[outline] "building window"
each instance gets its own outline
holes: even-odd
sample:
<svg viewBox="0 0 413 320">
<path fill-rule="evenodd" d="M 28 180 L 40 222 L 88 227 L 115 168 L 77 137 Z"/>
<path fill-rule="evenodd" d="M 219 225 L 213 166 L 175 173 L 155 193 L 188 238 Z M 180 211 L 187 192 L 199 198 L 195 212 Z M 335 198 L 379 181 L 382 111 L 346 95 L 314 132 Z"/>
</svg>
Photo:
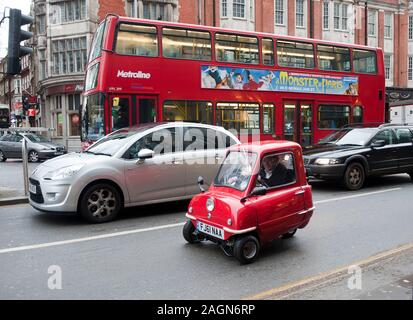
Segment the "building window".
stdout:
<svg viewBox="0 0 413 320">
<path fill-rule="evenodd" d="M 339 30 L 340 28 L 340 4 L 338 3 L 334 3 L 334 28 L 335 30 Z"/>
<path fill-rule="evenodd" d="M 21 79 L 15 79 L 14 84 L 14 94 L 21 94 Z"/>
<path fill-rule="evenodd" d="M 368 35 L 371 36 L 375 36 L 376 32 L 376 11 L 369 10 L 368 13 Z"/>
<path fill-rule="evenodd" d="M 81 104 L 80 103 L 80 94 L 69 94 L 68 97 L 68 110 L 70 111 L 74 111 L 79 110 Z"/>
<path fill-rule="evenodd" d="M 304 27 L 304 0 L 296 0 L 296 26 L 299 27 Z"/>
<path fill-rule="evenodd" d="M 341 30 L 348 30 L 348 18 L 347 14 L 348 10 L 348 5 L 343 3 L 341 6 L 342 11 L 341 9 L 342 14 L 341 19 Z"/>
<path fill-rule="evenodd" d="M 329 1 L 324 1 L 323 4 L 323 29 L 329 29 Z"/>
<path fill-rule="evenodd" d="M 58 112 L 56 113 L 55 114 L 55 122 L 56 136 L 63 136 L 63 117 L 62 112 Z"/>
<path fill-rule="evenodd" d="M 391 13 L 386 12 L 384 18 L 384 37 L 387 38 L 391 38 L 392 28 L 392 17 Z"/>
<path fill-rule="evenodd" d="M 38 33 L 41 34 L 45 34 L 46 32 L 45 15 L 40 15 L 36 18 L 38 18 Z"/>
<path fill-rule="evenodd" d="M 46 62 L 45 49 L 40 49 L 38 50 L 39 64 L 39 80 L 42 80 L 46 78 L 47 77 L 46 66 Z"/>
<path fill-rule="evenodd" d="M 78 113 L 70 113 L 69 116 L 69 122 L 68 120 L 69 126 L 69 136 L 80 136 L 80 118 Z"/>
<path fill-rule="evenodd" d="M 221 6 L 222 10 L 221 8 L 221 13 L 222 17 L 227 17 L 228 14 L 227 9 L 227 0 L 222 0 Z"/>
<path fill-rule="evenodd" d="M 285 1 L 283 0 L 276 0 L 275 3 L 275 24 L 280 25 L 284 25 L 285 7 L 284 9 Z"/>
<path fill-rule="evenodd" d="M 409 56 L 408 59 L 408 80 L 413 80 L 413 56 Z"/>
<path fill-rule="evenodd" d="M 384 55 L 384 59 L 385 73 L 385 79 L 388 80 L 390 79 L 391 71 L 391 56 L 389 55 Z"/>
<path fill-rule="evenodd" d="M 67 1 L 63 1 L 57 2 L 52 4 L 51 11 L 51 24 L 58 24 L 67 22 L 71 22 L 86 19 L 86 0 L 71 0 Z"/>
<path fill-rule="evenodd" d="M 256 0 L 250 0 L 250 20 L 252 20 L 253 21 L 255 17 L 254 2 Z"/>
<path fill-rule="evenodd" d="M 52 42 L 53 70 L 54 75 L 83 72 L 85 68 L 87 61 L 87 54 L 86 37 L 79 38 L 74 38 L 68 39 L 56 40 Z"/>
<path fill-rule="evenodd" d="M 409 16 L 408 25 L 408 38 L 409 40 L 413 40 L 413 16 Z"/>
<path fill-rule="evenodd" d="M 233 17 L 241 18 L 245 18 L 245 0 L 233 0 Z"/>
</svg>

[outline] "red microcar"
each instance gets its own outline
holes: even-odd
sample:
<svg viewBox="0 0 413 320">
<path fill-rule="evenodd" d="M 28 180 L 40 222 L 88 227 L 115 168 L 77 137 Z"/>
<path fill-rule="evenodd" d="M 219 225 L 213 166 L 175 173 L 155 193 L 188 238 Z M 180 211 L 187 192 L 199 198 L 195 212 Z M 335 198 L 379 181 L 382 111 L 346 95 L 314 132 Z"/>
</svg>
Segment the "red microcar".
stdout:
<svg viewBox="0 0 413 320">
<path fill-rule="evenodd" d="M 198 182 L 202 192 L 193 198 L 189 205 L 188 211 L 186 215 L 189 219 L 183 229 L 183 236 L 187 242 L 194 243 L 205 240 L 209 240 L 219 244 L 227 255 L 234 256 L 243 264 L 252 262 L 258 256 L 261 246 L 272 240 L 280 237 L 284 239 L 291 238 L 299 228 L 303 228 L 308 224 L 314 210 L 311 187 L 307 182 L 300 145 L 287 141 L 262 141 L 248 144 L 235 145 L 229 149 L 226 157 L 208 191 L 204 193 L 203 186 L 203 178 L 199 177 Z"/>
</svg>

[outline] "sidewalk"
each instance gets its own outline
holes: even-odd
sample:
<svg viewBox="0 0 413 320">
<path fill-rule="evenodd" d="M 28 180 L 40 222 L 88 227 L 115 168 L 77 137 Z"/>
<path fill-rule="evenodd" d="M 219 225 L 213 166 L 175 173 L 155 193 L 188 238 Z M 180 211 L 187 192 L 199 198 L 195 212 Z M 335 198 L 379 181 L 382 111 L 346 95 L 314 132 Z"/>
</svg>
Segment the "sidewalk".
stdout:
<svg viewBox="0 0 413 320">
<path fill-rule="evenodd" d="M 0 206 L 9 205 L 11 205 L 23 203 L 28 203 L 28 199 L 24 194 L 24 190 L 23 190 L 0 186 Z"/>
</svg>

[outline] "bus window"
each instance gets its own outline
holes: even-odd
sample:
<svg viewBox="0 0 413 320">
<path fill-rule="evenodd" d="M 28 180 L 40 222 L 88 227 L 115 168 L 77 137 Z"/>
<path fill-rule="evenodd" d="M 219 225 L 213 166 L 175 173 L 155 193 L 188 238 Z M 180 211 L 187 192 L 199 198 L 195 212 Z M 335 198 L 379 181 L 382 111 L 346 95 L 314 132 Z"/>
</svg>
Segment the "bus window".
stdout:
<svg viewBox="0 0 413 320">
<path fill-rule="evenodd" d="M 117 35 L 116 44 L 116 53 L 129 55 L 141 56 L 156 57 L 158 53 L 157 34 L 156 27 L 150 26 L 127 24 L 122 23 L 119 27 Z"/>
<path fill-rule="evenodd" d="M 215 44 L 216 58 L 218 61 L 239 63 L 252 64 L 259 64 L 259 54 L 258 39 L 255 37 L 251 37 L 236 35 L 224 34 L 217 33 L 215 36 Z"/>
<path fill-rule="evenodd" d="M 238 134 L 246 133 L 250 134 L 252 133 L 259 134 L 260 125 L 259 116 L 259 104 L 251 103 L 217 103 L 216 114 L 216 124 L 223 127 L 228 130 L 236 130 Z"/>
<path fill-rule="evenodd" d="M 84 97 L 82 108 L 82 141 L 89 140 L 96 141 L 104 136 L 104 95 L 101 93 L 96 93 Z"/>
<path fill-rule="evenodd" d="M 340 128 L 345 125 L 349 124 L 350 116 L 350 106 L 330 105 L 320 105 L 318 109 L 318 129 L 336 129 Z"/>
<path fill-rule="evenodd" d="M 196 31 L 180 29 L 163 28 L 163 35 L 162 39 L 163 55 L 164 57 L 181 59 L 202 60 L 211 60 L 211 41 L 209 32 Z"/>
<path fill-rule="evenodd" d="M 270 134 L 274 133 L 274 105 L 272 104 L 263 104 L 263 117 L 262 121 L 263 127 L 263 133 L 266 134 Z"/>
<path fill-rule="evenodd" d="M 85 84 L 85 91 L 91 90 L 97 86 L 98 77 L 99 69 L 99 62 L 94 64 L 87 70 Z"/>
<path fill-rule="evenodd" d="M 372 51 L 362 50 L 358 49 L 354 49 L 352 50 L 353 54 L 353 60 L 354 72 L 366 73 L 375 74 L 377 73 L 377 69 L 376 52 Z"/>
<path fill-rule="evenodd" d="M 363 123 L 363 110 L 362 106 L 355 106 L 353 109 L 353 118 L 352 116 L 353 123 Z"/>
<path fill-rule="evenodd" d="M 278 65 L 283 67 L 306 68 L 314 68 L 314 55 L 313 44 L 307 43 L 298 42 L 281 40 L 277 40 L 277 53 Z"/>
<path fill-rule="evenodd" d="M 262 39 L 262 60 L 264 65 L 274 65 L 274 53 L 273 40 L 271 39 Z"/>
<path fill-rule="evenodd" d="M 323 70 L 344 71 L 351 71 L 350 60 L 350 50 L 347 48 L 333 46 L 323 45 L 317 45 L 317 50 L 318 68 Z"/>
<path fill-rule="evenodd" d="M 101 49 L 103 40 L 103 36 L 105 29 L 105 22 L 104 22 L 100 24 L 94 36 L 90 52 L 89 63 L 95 59 L 95 58 L 99 57 L 101 53 Z"/>
<path fill-rule="evenodd" d="M 213 118 L 212 103 L 204 101 L 187 101 L 184 100 L 180 101 L 165 101 L 163 105 L 163 121 L 188 121 L 207 124 L 213 124 Z"/>
</svg>

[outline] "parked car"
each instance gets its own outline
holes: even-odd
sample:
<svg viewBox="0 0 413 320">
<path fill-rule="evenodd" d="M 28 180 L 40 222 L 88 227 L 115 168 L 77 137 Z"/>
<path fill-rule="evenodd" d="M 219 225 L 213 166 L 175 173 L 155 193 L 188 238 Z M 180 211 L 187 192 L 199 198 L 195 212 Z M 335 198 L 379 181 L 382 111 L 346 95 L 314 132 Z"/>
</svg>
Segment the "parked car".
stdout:
<svg viewBox="0 0 413 320">
<path fill-rule="evenodd" d="M 212 181 L 225 155 L 226 148 L 240 142 L 233 134 L 221 127 L 192 123 L 172 122 L 174 123 L 153 123 L 118 130 L 97 141 L 85 151 L 80 153 L 71 153 L 39 165 L 30 178 L 30 203 L 34 208 L 45 211 L 66 212 L 78 212 L 87 220 L 95 223 L 113 220 L 122 208 L 191 198 L 199 189 L 192 183 L 200 173 Z"/>
<path fill-rule="evenodd" d="M 207 192 L 202 192 L 193 198 L 189 205 L 186 216 L 189 220 L 185 224 L 183 230 L 183 236 L 187 242 L 192 243 L 208 240 L 218 243 L 227 255 L 234 256 L 243 264 L 252 262 L 259 255 L 260 247 L 272 240 L 281 237 L 285 239 L 293 237 L 298 228 L 304 228 L 309 222 L 314 210 L 311 188 L 307 182 L 303 164 L 301 147 L 294 142 L 280 141 L 265 141 L 239 145 L 231 147 L 213 183 Z M 198 181 L 202 188 L 203 180 L 201 176 Z"/>
<path fill-rule="evenodd" d="M 384 124 L 369 127 L 361 127 L 357 126 L 344 128 L 332 134 L 317 144 L 304 148 L 303 152 L 304 156 L 304 163 L 308 176 L 326 180 L 331 179 L 342 181 L 343 186 L 350 190 L 359 190 L 363 185 L 367 176 L 403 173 L 408 173 L 413 180 L 413 126 L 401 125 Z"/>
<path fill-rule="evenodd" d="M 0 137 L 0 162 L 6 161 L 9 158 L 13 158 L 22 159 L 22 142 L 24 138 L 27 143 L 27 148 L 28 160 L 31 162 L 35 162 L 52 158 L 67 153 L 67 152 L 64 146 L 60 144 L 54 143 L 42 136 L 31 133 L 10 133 L 12 134 L 7 134 Z"/>
</svg>

